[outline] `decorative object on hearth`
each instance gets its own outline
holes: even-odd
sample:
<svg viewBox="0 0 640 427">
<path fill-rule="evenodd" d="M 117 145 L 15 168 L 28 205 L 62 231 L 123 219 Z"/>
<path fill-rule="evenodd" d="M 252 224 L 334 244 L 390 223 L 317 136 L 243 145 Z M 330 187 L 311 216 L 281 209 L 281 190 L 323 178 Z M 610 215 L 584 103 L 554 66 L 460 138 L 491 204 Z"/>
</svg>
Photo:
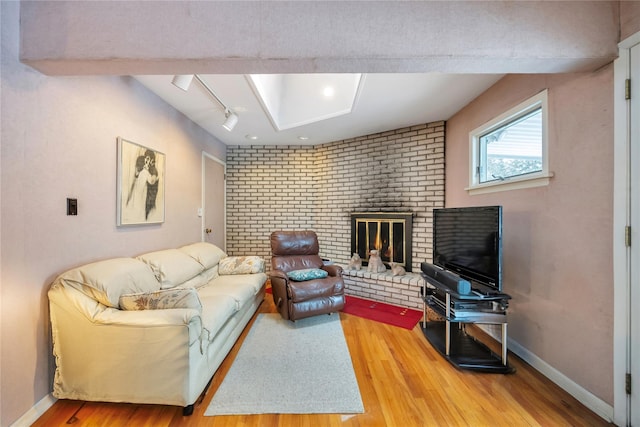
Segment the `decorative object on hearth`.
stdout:
<svg viewBox="0 0 640 427">
<path fill-rule="evenodd" d="M 398 264 L 394 262 L 390 262 L 391 271 L 393 276 L 402 276 L 406 275 L 406 272 L 403 266 Z"/>
<path fill-rule="evenodd" d="M 367 269 L 369 272 L 378 273 L 385 272 L 386 268 L 379 254 L 379 251 L 374 249 L 369 252 L 369 260 Z"/>
<path fill-rule="evenodd" d="M 354 253 L 347 267 L 347 269 L 352 270 L 361 270 L 362 266 L 362 260 L 358 253 Z"/>
</svg>

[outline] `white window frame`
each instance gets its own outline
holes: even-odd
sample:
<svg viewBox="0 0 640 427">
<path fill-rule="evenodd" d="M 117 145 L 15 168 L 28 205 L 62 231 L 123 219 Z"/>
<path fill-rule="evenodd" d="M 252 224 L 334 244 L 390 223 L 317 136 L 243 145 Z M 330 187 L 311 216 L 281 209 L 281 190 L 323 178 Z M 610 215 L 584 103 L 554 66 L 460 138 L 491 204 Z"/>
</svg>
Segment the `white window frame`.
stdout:
<svg viewBox="0 0 640 427">
<path fill-rule="evenodd" d="M 548 149 L 548 113 L 547 90 L 545 89 L 537 94 L 488 122 L 473 130 L 469 134 L 469 186 L 465 189 L 471 195 L 502 191 L 535 187 L 548 185 L 553 173 L 549 172 Z M 480 137 L 495 130 L 521 116 L 541 107 L 542 121 L 542 171 L 511 177 L 506 177 L 502 180 L 480 183 L 478 169 L 480 165 Z"/>
</svg>

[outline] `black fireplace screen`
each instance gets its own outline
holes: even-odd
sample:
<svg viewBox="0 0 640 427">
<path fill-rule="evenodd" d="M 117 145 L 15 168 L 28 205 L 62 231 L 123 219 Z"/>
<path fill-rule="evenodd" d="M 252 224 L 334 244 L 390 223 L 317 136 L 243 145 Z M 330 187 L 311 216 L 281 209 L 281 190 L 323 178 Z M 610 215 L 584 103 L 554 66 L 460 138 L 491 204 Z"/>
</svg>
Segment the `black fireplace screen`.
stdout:
<svg viewBox="0 0 640 427">
<path fill-rule="evenodd" d="M 351 243 L 352 253 L 358 253 L 364 265 L 368 264 L 370 250 L 378 250 L 383 262 L 388 266 L 390 262 L 394 262 L 404 267 L 406 271 L 411 271 L 411 259 L 412 213 L 376 213 L 369 212 L 365 213 L 351 213 L 352 230 Z"/>
</svg>

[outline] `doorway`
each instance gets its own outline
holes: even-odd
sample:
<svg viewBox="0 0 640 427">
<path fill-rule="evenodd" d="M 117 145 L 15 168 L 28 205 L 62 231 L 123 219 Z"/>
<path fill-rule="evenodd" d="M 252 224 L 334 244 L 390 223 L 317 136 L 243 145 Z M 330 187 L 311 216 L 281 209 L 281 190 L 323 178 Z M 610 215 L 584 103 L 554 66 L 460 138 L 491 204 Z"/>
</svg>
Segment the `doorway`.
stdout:
<svg viewBox="0 0 640 427">
<path fill-rule="evenodd" d="M 614 65 L 614 127 L 615 131 L 614 156 L 614 254 L 614 379 L 614 423 L 621 426 L 640 426 L 640 342 L 640 261 L 640 32 L 632 36 L 620 43 L 620 54 Z"/>
<path fill-rule="evenodd" d="M 221 160 L 203 151 L 202 156 L 202 204 L 203 208 L 202 217 L 202 241 L 208 242 L 217 246 L 226 252 L 226 185 L 225 181 L 226 171 L 226 164 Z"/>
</svg>

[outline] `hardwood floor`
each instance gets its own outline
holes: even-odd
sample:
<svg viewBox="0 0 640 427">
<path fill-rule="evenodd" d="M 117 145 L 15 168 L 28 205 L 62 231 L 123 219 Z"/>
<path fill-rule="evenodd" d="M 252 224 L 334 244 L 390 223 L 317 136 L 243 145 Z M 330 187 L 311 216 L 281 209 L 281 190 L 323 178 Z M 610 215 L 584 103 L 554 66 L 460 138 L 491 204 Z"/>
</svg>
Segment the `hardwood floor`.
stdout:
<svg viewBox="0 0 640 427">
<path fill-rule="evenodd" d="M 424 337 L 418 325 L 411 331 L 341 313 L 340 317 L 353 362 L 365 409 L 365 414 L 347 415 L 334 414 L 225 416 L 206 417 L 202 414 L 228 371 L 250 326 L 245 331 L 214 376 L 211 385 L 190 417 L 182 417 L 182 408 L 158 405 L 117 404 L 59 400 L 33 426 L 261 426 L 509 426 L 605 426 L 609 424 L 511 353 L 510 362 L 517 370 L 516 374 L 507 375 L 475 373 L 456 370 L 434 350 Z M 271 296 L 267 295 L 258 312 L 275 312 Z"/>
</svg>

